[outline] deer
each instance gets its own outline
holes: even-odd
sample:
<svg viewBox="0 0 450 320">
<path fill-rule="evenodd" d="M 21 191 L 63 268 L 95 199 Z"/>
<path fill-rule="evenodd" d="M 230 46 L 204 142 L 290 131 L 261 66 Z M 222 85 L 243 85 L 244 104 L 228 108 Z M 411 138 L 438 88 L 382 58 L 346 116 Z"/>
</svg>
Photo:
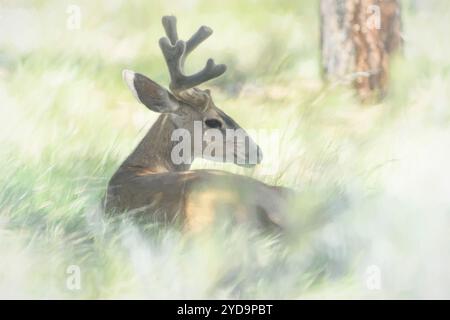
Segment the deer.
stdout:
<svg viewBox="0 0 450 320">
<path fill-rule="evenodd" d="M 187 57 L 197 46 L 212 34 L 212 29 L 203 25 L 186 41 L 178 39 L 176 16 L 163 16 L 162 23 L 166 36 L 158 41 L 169 72 L 170 80 L 169 90 L 142 74 L 127 70 L 122 71 L 123 79 L 135 98 L 147 108 L 160 114 L 146 135 L 119 167 L 109 181 L 104 201 L 105 211 L 112 215 L 128 212 L 134 216 L 168 224 L 178 224 L 185 230 L 195 232 L 202 230 L 218 221 L 222 215 L 229 216 L 232 221 L 238 223 L 248 223 L 257 227 L 281 230 L 286 227 L 285 207 L 292 190 L 284 187 L 269 185 L 250 177 L 212 169 L 190 170 L 193 159 L 203 156 L 203 152 L 213 142 L 202 141 L 199 150 L 191 150 L 188 161 L 180 162 L 173 159 L 173 149 L 176 143 L 172 136 L 175 131 L 181 129 L 189 133 L 190 139 L 194 139 L 194 131 L 196 122 L 206 135 L 212 131 L 224 133 L 228 131 L 239 130 L 245 139 L 247 148 L 238 148 L 238 139 L 225 137 L 222 145 L 231 146 L 214 159 L 223 162 L 231 162 L 239 166 L 254 167 L 262 162 L 262 150 L 238 123 L 214 104 L 210 90 L 200 89 L 199 85 L 222 75 L 227 70 L 224 64 L 216 64 L 212 58 L 208 59 L 204 68 L 195 74 L 189 75 L 184 74 L 184 64 Z M 251 159 L 250 150 L 253 150 L 253 161 Z"/>
</svg>

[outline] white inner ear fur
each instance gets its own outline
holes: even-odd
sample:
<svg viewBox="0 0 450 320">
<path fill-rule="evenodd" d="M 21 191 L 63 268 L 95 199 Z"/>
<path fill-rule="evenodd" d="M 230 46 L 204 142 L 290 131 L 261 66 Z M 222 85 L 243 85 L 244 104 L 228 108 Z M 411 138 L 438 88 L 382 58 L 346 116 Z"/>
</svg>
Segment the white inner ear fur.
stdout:
<svg viewBox="0 0 450 320">
<path fill-rule="evenodd" d="M 139 98 L 136 90 L 134 84 L 135 72 L 125 69 L 122 71 L 122 75 L 123 79 L 129 88 L 133 95 L 138 101 L 142 103 L 142 102 Z"/>
</svg>

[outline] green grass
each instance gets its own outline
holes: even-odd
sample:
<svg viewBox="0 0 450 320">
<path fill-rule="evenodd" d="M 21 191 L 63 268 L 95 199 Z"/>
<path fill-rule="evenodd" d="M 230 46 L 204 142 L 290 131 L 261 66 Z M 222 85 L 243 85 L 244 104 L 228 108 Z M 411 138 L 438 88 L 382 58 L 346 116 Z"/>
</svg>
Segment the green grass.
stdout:
<svg viewBox="0 0 450 320">
<path fill-rule="evenodd" d="M 429 1 L 418 11 L 411 10 L 408 1 L 404 2 L 405 53 L 392 65 L 392 87 L 386 101 L 376 106 L 360 106 L 348 89 L 337 87 L 322 89 L 319 66 L 317 1 L 175 1 L 165 2 L 78 1 L 82 14 L 81 30 L 66 29 L 67 1 L 4 2 L 0 12 L 0 298 L 411 298 L 450 297 L 449 253 L 450 199 L 450 45 L 447 41 L 449 4 L 445 1 Z M 277 165 L 276 171 L 266 175 L 262 169 L 251 170 L 196 160 L 195 168 L 213 167 L 253 176 L 268 183 L 296 188 L 300 196 L 289 212 L 295 231 L 284 239 L 258 234 L 253 229 L 220 227 L 199 236 L 187 236 L 174 229 L 149 226 L 139 228 L 126 221 L 105 221 L 99 213 L 99 204 L 110 176 L 143 135 L 157 115 L 137 103 L 121 80 L 121 70 L 127 68 L 144 73 L 165 85 L 168 77 L 157 42 L 162 33 L 159 17 L 170 12 L 178 16 L 182 37 L 204 24 L 210 25 L 216 32 L 188 61 L 190 71 L 200 67 L 209 55 L 230 67 L 225 76 L 210 83 L 217 103 L 245 128 L 275 130 L 279 135 L 277 147 L 265 146 L 265 156 Z M 81 268 L 81 290 L 69 290 L 67 268 L 73 264 Z M 370 290 L 370 265 L 380 270 L 381 290 Z"/>
</svg>

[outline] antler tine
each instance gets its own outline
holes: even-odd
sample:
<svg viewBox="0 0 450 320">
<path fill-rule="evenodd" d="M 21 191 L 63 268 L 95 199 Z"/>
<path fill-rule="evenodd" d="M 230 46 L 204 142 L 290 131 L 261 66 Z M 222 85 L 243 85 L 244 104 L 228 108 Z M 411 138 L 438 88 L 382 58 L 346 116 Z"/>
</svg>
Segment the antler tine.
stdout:
<svg viewBox="0 0 450 320">
<path fill-rule="evenodd" d="M 205 66 L 201 71 L 189 76 L 184 75 L 183 71 L 184 61 L 188 54 L 194 50 L 197 46 L 212 34 L 212 30 L 205 26 L 200 27 L 199 29 L 186 43 L 178 38 L 176 26 L 176 18 L 173 16 L 163 16 L 162 22 L 168 38 L 164 37 L 160 39 L 159 43 L 168 67 L 171 79 L 170 88 L 175 94 L 179 93 L 184 90 L 192 88 L 204 82 L 208 81 L 221 75 L 226 71 L 226 66 L 222 64 L 216 65 L 212 59 L 209 58 Z"/>
<path fill-rule="evenodd" d="M 164 37 L 159 40 L 159 44 L 168 67 L 171 80 L 170 88 L 175 90 L 178 87 L 184 76 L 182 70 L 181 63 L 182 57 L 185 51 L 185 45 L 184 41 L 178 40 L 175 45 L 171 45 L 170 40 Z"/>
<path fill-rule="evenodd" d="M 216 65 L 213 59 L 209 58 L 204 68 L 200 71 L 192 75 L 188 76 L 183 76 L 183 81 L 179 81 L 182 82 L 178 89 L 185 90 L 197 86 L 214 78 L 218 77 L 223 74 L 226 70 L 226 66 L 223 64 Z"/>
<path fill-rule="evenodd" d="M 206 26 L 201 26 L 197 31 L 196 33 L 192 35 L 188 41 L 186 43 L 186 48 L 185 57 L 196 48 L 199 44 L 205 40 L 213 33 L 212 29 Z"/>
<path fill-rule="evenodd" d="M 170 41 L 172 45 L 175 45 L 178 40 L 177 28 L 176 23 L 177 25 L 177 20 L 175 16 L 163 16 L 162 21 L 163 26 L 165 30 L 166 34 Z"/>
</svg>

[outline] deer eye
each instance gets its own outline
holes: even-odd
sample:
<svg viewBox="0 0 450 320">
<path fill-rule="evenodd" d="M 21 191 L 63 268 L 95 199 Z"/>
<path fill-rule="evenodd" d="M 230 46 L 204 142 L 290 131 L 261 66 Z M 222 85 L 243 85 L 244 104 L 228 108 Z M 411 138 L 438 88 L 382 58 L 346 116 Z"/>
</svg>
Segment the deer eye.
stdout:
<svg viewBox="0 0 450 320">
<path fill-rule="evenodd" d="M 222 127 L 222 123 L 219 120 L 215 119 L 206 119 L 205 122 L 206 126 L 210 127 L 211 128 L 220 128 Z"/>
</svg>

